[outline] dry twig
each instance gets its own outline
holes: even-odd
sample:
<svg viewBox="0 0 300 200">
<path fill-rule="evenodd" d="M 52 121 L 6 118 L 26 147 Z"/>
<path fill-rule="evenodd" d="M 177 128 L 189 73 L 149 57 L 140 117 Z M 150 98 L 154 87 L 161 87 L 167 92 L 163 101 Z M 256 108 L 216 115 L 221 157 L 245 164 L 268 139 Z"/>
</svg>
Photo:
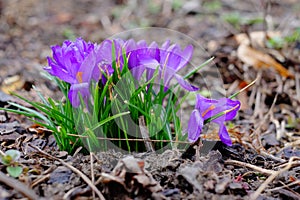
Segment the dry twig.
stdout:
<svg viewBox="0 0 300 200">
<path fill-rule="evenodd" d="M 93 154 L 94 153 L 90 152 L 90 158 L 91 172 L 91 179 L 93 186 L 95 182 L 94 174 L 93 159 Z M 92 194 L 94 200 L 95 198 L 95 193 L 93 189 Z"/>
<path fill-rule="evenodd" d="M 272 104 L 268 112 L 264 117 L 259 125 L 256 129 L 252 134 L 253 135 L 257 137 L 259 143 L 259 147 L 260 145 L 261 149 L 259 149 L 259 153 L 260 152 L 262 148 L 264 150 L 263 146 L 261 142 L 261 135 L 259 131 L 264 124 L 265 124 L 267 119 L 270 117 L 275 106 L 276 100 L 277 102 L 278 93 L 276 93 L 276 96 L 275 96 Z M 258 150 L 257 147 L 256 150 Z"/>
<path fill-rule="evenodd" d="M 256 200 L 258 197 L 267 186 L 279 175 L 284 172 L 288 170 L 295 164 L 294 160 L 299 159 L 299 157 L 291 157 L 289 160 L 289 161 L 286 166 L 282 169 L 278 171 L 274 172 L 266 179 L 264 183 L 260 185 L 260 186 L 250 197 L 251 200 Z"/>
<path fill-rule="evenodd" d="M 29 186 L 32 188 L 50 178 L 50 174 L 46 174 L 48 175 L 44 175 L 39 178 L 38 178 L 32 182 L 33 183 Z"/>
<path fill-rule="evenodd" d="M 267 191 L 269 192 L 278 190 L 292 186 L 298 184 L 300 184 L 300 180 L 297 180 L 291 183 L 287 184 L 281 183 L 284 185 L 282 186 L 281 186 L 274 188 L 266 190 Z"/>
<path fill-rule="evenodd" d="M 40 198 L 35 193 L 35 192 L 19 181 L 15 179 L 8 176 L 2 172 L 0 170 L 0 182 L 1 182 L 16 190 L 21 193 L 26 197 L 29 199 L 34 200 L 42 199 Z"/>
<path fill-rule="evenodd" d="M 272 170 L 265 169 L 251 164 L 242 162 L 235 160 L 228 159 L 230 160 L 226 160 L 225 163 L 226 164 L 232 165 L 236 165 L 238 166 L 250 168 L 263 174 L 265 174 L 270 175 L 274 173 L 274 171 Z"/>
</svg>

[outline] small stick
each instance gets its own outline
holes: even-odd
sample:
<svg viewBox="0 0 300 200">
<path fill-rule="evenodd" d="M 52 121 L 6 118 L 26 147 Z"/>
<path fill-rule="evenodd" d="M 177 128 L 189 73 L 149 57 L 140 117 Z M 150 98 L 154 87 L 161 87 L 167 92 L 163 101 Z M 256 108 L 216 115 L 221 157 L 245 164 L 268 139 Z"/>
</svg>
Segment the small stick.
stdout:
<svg viewBox="0 0 300 200">
<path fill-rule="evenodd" d="M 29 188 L 25 185 L 19 181 L 15 179 L 8 176 L 2 172 L 0 170 L 0 182 L 2 182 L 12 188 L 16 190 L 21 193 L 29 199 L 34 200 L 42 199 L 37 196 L 33 190 Z"/>
<path fill-rule="evenodd" d="M 257 136 L 259 144 L 259 145 L 263 150 L 264 152 L 265 150 L 261 142 L 261 135 L 259 131 L 264 124 L 265 124 L 267 119 L 269 118 L 267 117 L 270 117 L 275 106 L 276 100 L 277 102 L 278 93 L 276 93 L 276 96 L 275 96 L 271 106 L 268 112 L 261 121 L 257 128 L 255 130 L 252 134 L 253 136 Z M 257 151 L 258 149 L 256 148 L 255 150 Z M 260 149 L 259 152 L 261 151 Z"/>
<path fill-rule="evenodd" d="M 95 181 L 94 174 L 93 159 L 93 152 L 90 152 L 90 158 L 91 172 L 91 179 L 93 186 Z M 94 200 L 95 198 L 95 193 L 93 189 L 92 194 Z"/>
<path fill-rule="evenodd" d="M 286 184 L 282 183 L 284 185 L 282 186 L 277 187 L 275 188 L 265 190 L 269 192 L 278 190 L 288 187 L 295 185 L 300 184 L 300 180 L 296 180 L 296 181 L 291 182 L 293 183 Z"/>
<path fill-rule="evenodd" d="M 40 153 L 52 159 L 60 162 L 65 166 L 72 170 L 72 171 L 80 176 L 91 188 L 97 194 L 101 200 L 105 200 L 104 196 L 102 194 L 98 189 L 91 181 L 88 177 L 79 170 L 74 167 L 68 163 L 64 161 L 61 159 L 55 157 L 45 152 L 39 148 L 31 144 L 27 144 L 31 147 L 35 149 Z"/>
<path fill-rule="evenodd" d="M 250 196 L 250 200 L 256 200 L 258 197 L 265 189 L 269 184 L 270 183 L 279 175 L 284 172 L 290 169 L 295 163 L 293 162 L 295 159 L 299 159 L 299 157 L 294 157 L 294 156 L 290 158 L 288 164 L 282 169 L 278 171 L 273 172 L 265 181 L 263 184 L 261 184 L 259 188 Z"/>
<path fill-rule="evenodd" d="M 148 152 L 153 152 L 155 151 L 152 144 L 149 136 L 149 132 L 146 127 L 145 121 L 143 116 L 142 116 L 138 118 L 139 122 L 139 125 L 141 134 L 143 138 L 146 148 Z"/>
<path fill-rule="evenodd" d="M 0 156 L 5 157 L 6 155 L 1 149 L 0 152 Z"/>
<path fill-rule="evenodd" d="M 261 152 L 260 152 L 262 156 L 264 156 L 275 161 L 282 163 L 286 162 L 286 160 L 284 159 L 282 159 L 273 155 L 268 153 L 268 152 L 261 150 Z"/>
<path fill-rule="evenodd" d="M 242 167 L 247 167 L 259 172 L 263 174 L 265 174 L 270 175 L 274 173 L 275 171 L 262 168 L 251 164 L 242 162 L 235 160 L 234 160 L 228 159 L 230 160 L 226 160 L 225 163 L 225 164 L 241 166 Z"/>
<path fill-rule="evenodd" d="M 48 175 L 43 175 L 43 176 L 33 181 L 31 185 L 29 186 L 32 188 L 39 184 L 40 183 L 44 182 L 44 181 L 49 179 L 50 178 L 50 174 L 46 174 Z"/>
</svg>

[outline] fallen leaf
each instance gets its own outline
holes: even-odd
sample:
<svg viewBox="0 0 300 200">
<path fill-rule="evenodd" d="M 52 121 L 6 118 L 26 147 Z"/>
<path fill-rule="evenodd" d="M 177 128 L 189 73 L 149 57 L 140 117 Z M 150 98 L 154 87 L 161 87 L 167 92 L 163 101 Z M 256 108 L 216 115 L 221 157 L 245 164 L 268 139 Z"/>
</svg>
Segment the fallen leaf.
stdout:
<svg viewBox="0 0 300 200">
<path fill-rule="evenodd" d="M 47 137 L 52 134 L 52 131 L 49 130 L 43 127 L 38 124 L 34 124 L 27 128 L 28 132 L 31 133 L 36 134 L 43 137 Z"/>
<path fill-rule="evenodd" d="M 266 68 L 273 67 L 281 76 L 286 77 L 294 78 L 294 75 L 292 74 L 284 67 L 269 55 L 253 48 L 243 43 L 238 47 L 237 51 L 237 55 L 239 59 L 245 63 L 258 69 L 262 68 Z"/>
<path fill-rule="evenodd" d="M 0 88 L 4 93 L 9 94 L 16 91 L 21 89 L 23 86 L 25 81 L 22 79 L 20 75 L 13 75 L 15 76 L 11 76 L 4 79 L 3 83 L 1 88 Z"/>
<path fill-rule="evenodd" d="M 100 181 L 105 184 L 110 188 L 112 195 L 115 189 L 114 186 L 122 187 L 126 191 L 130 194 L 137 194 L 137 193 L 146 195 L 156 193 L 162 191 L 162 188 L 158 182 L 152 177 L 151 173 L 144 169 L 144 161 L 133 157 L 134 156 L 127 156 L 118 162 L 118 163 L 110 174 L 106 173 L 101 173 Z"/>
</svg>

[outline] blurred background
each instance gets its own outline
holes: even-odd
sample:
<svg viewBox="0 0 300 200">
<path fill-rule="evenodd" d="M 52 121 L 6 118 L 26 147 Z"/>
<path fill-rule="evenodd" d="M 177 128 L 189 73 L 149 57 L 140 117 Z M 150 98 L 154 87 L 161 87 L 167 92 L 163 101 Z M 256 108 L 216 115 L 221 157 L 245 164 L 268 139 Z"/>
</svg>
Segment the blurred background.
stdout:
<svg viewBox="0 0 300 200">
<path fill-rule="evenodd" d="M 249 0 L 245 1 L 231 0 L 168 0 L 162 1 L 154 0 L 58 0 L 0 0 L 0 87 L 3 92 L 28 89 L 31 84 L 45 83 L 40 85 L 46 94 L 52 95 L 51 91 L 56 90 L 54 86 L 43 79 L 39 79 L 42 66 L 47 66 L 46 57 L 51 55 L 50 45 L 61 44 L 64 40 L 69 39 L 73 40 L 79 36 L 87 40 L 99 43 L 105 39 L 126 30 L 147 27 L 161 27 L 178 31 L 192 38 L 208 52 L 205 59 L 210 56 L 216 56 L 221 46 L 228 46 L 231 42 L 228 38 L 241 32 L 248 33 L 255 31 L 280 31 L 281 35 L 293 34 L 300 25 L 300 2 L 296 0 Z M 232 46 L 223 48 L 227 55 L 236 50 Z M 156 37 L 168 38 L 168 35 L 157 35 Z M 234 77 L 224 82 L 233 82 Z"/>
</svg>

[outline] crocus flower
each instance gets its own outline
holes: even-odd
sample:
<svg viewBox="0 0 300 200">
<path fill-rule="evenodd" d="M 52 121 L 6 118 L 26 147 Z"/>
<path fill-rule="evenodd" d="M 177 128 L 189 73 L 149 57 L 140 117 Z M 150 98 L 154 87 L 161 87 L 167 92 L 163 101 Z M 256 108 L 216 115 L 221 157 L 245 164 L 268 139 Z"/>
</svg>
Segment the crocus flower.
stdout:
<svg viewBox="0 0 300 200">
<path fill-rule="evenodd" d="M 169 85 L 172 78 L 175 77 L 179 84 L 185 89 L 190 91 L 194 91 L 198 90 L 198 88 L 188 83 L 183 77 L 178 74 L 177 74 L 180 70 L 184 68 L 190 60 L 192 56 L 193 50 L 193 46 L 189 45 L 182 51 L 180 47 L 176 44 L 174 44 L 170 46 L 170 41 L 166 41 L 162 46 L 160 50 L 160 61 L 161 65 L 160 65 L 164 82 L 165 87 L 166 89 Z"/>
<path fill-rule="evenodd" d="M 113 58 L 115 58 L 118 65 L 120 65 L 119 59 L 122 57 L 122 46 L 124 42 L 124 41 L 120 39 L 116 39 L 114 40 L 104 40 L 99 46 L 99 48 L 96 53 L 97 54 L 96 58 L 97 56 L 98 70 L 99 68 L 101 75 L 102 73 L 101 80 L 104 86 L 107 80 L 106 76 L 107 77 L 108 77 L 114 73 L 114 70 L 112 66 L 113 60 L 114 62 Z M 115 54 L 114 56 L 112 55 L 113 51 L 113 46 L 114 44 Z"/>
<path fill-rule="evenodd" d="M 129 68 L 135 77 L 139 80 L 145 70 L 146 72 L 147 81 L 151 79 L 156 69 L 159 68 L 157 81 L 163 80 L 163 84 L 166 91 L 169 87 L 171 79 L 175 77 L 179 84 L 185 89 L 191 91 L 195 91 L 199 89 L 190 84 L 182 77 L 177 73 L 185 67 L 191 58 L 193 51 L 193 47 L 190 45 L 188 46 L 182 51 L 180 47 L 175 44 L 170 46 L 170 41 L 167 41 L 159 48 L 157 44 L 153 41 L 148 47 L 146 41 L 140 41 L 136 43 L 132 40 L 130 40 L 125 43 L 126 50 L 129 56 L 128 64 Z"/>
<path fill-rule="evenodd" d="M 195 108 L 192 112 L 188 124 L 188 139 L 192 142 L 196 141 L 200 136 L 205 120 L 210 118 L 220 113 L 224 113 L 225 114 L 211 121 L 219 125 L 219 136 L 222 142 L 229 146 L 233 145 L 232 144 L 231 140 L 225 125 L 225 121 L 232 120 L 236 115 L 240 107 L 240 102 L 226 98 L 222 98 L 218 100 L 206 98 L 197 93 L 196 99 L 196 103 Z"/>
<path fill-rule="evenodd" d="M 146 70 L 147 65 L 150 60 L 150 62 L 154 59 L 159 59 L 159 53 L 158 45 L 154 42 L 153 42 L 148 46 L 146 40 L 142 40 L 137 42 L 135 42 L 132 38 L 124 43 L 124 47 L 127 55 L 128 61 L 128 67 L 131 72 L 133 76 L 136 80 L 140 80 L 143 74 Z M 150 68 L 155 70 L 159 65 L 154 65 L 156 66 L 150 66 Z"/>
<path fill-rule="evenodd" d="M 95 79 L 99 78 L 99 70 L 97 67 L 97 62 L 96 58 L 95 51 L 98 48 L 97 45 L 87 42 L 80 38 L 78 38 L 75 42 L 69 41 L 65 41 L 62 46 L 57 45 L 52 47 L 53 58 L 47 57 L 49 66 L 43 68 L 50 74 L 55 76 L 71 85 L 68 95 L 70 101 L 74 107 L 78 107 L 80 103 L 80 99 L 77 93 L 80 93 L 85 101 L 86 103 L 90 95 L 89 88 L 90 82 L 92 78 Z"/>
</svg>

